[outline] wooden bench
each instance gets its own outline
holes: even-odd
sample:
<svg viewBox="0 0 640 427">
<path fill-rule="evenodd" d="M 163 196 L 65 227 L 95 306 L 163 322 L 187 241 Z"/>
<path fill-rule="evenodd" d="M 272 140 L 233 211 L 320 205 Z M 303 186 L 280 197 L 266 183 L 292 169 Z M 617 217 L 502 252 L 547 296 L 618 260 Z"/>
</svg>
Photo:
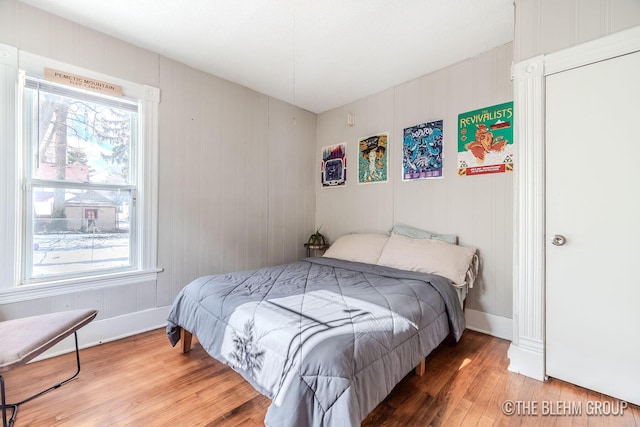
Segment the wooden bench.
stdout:
<svg viewBox="0 0 640 427">
<path fill-rule="evenodd" d="M 77 334 L 77 330 L 92 321 L 97 316 L 97 310 L 91 309 L 81 309 L 28 317 L 0 322 L 0 337 L 2 344 L 0 351 L 0 386 L 3 426 L 8 427 L 13 426 L 16 418 L 19 405 L 23 404 L 68 382 L 75 378 L 80 373 L 80 363 Z M 77 370 L 73 376 L 46 389 L 16 403 L 6 403 L 4 379 L 1 374 L 12 369 L 25 364 L 73 333 L 75 340 Z M 9 408 L 13 410 L 11 417 L 7 421 L 7 412 Z"/>
</svg>

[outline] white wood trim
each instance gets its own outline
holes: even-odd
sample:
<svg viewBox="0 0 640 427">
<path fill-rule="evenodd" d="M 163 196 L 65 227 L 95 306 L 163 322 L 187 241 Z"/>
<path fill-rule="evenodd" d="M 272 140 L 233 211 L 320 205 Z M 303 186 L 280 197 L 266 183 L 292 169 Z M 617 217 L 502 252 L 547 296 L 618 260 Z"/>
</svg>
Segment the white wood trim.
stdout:
<svg viewBox="0 0 640 427">
<path fill-rule="evenodd" d="M 0 44 L 0 64 L 8 65 L 14 68 L 17 68 L 18 58 L 18 49 L 12 46 Z"/>
<path fill-rule="evenodd" d="M 508 318 L 470 309 L 465 309 L 466 327 L 467 329 L 487 334 L 496 337 L 508 340 L 512 340 L 513 336 L 513 320 Z"/>
<path fill-rule="evenodd" d="M 55 281 L 38 284 L 25 285 L 4 289 L 0 289 L 0 305 L 51 297 L 72 293 L 101 288 L 120 286 L 136 283 L 142 283 L 157 280 L 157 274 L 163 270 L 158 269 L 144 271 L 132 271 L 115 273 L 102 275 Z"/>
<path fill-rule="evenodd" d="M 629 29 L 616 33 L 547 55 L 544 59 L 545 65 L 545 76 L 553 74 L 619 56 L 631 53 L 639 49 L 640 31 L 640 25 Z"/>
<path fill-rule="evenodd" d="M 148 99 L 149 95 L 146 86 L 142 84 L 133 82 L 120 78 L 91 70 L 47 57 L 34 54 L 23 50 L 19 50 L 18 57 L 18 65 L 20 69 L 26 71 L 28 75 L 44 79 L 45 73 L 45 67 L 53 68 L 59 70 L 88 77 L 121 86 L 123 96 L 132 99 Z"/>
<path fill-rule="evenodd" d="M 142 139 L 144 146 L 144 154 L 143 163 L 139 169 L 138 182 L 144 208 L 142 222 L 143 226 L 138 237 L 138 244 L 142 246 L 140 265 L 142 269 L 151 269 L 157 267 L 158 227 L 158 200 L 159 188 L 158 184 L 159 138 L 159 123 L 158 119 L 159 113 L 160 89 L 144 84 L 142 107 L 143 112 L 141 127 Z"/>
<path fill-rule="evenodd" d="M 160 89 L 149 85 L 142 85 L 142 91 L 140 99 L 158 104 L 160 101 Z"/>
<path fill-rule="evenodd" d="M 19 167 L 20 161 L 16 161 L 18 155 L 15 143 L 19 127 L 16 113 L 18 106 L 18 85 L 19 81 L 17 65 L 18 59 L 18 49 L 11 46 L 0 44 L 0 153 L 0 204 L 1 208 L 0 213 L 0 289 L 12 286 L 17 282 L 19 275 L 19 263 L 15 255 L 20 248 L 19 244 L 20 240 L 21 219 L 16 208 L 19 204 L 19 183 L 17 179 L 20 171 Z"/>
<path fill-rule="evenodd" d="M 78 334 L 80 348 L 85 348 L 120 339 L 166 326 L 166 320 L 170 310 L 170 306 L 166 306 L 107 319 L 94 321 L 81 329 Z M 468 329 L 509 340 L 511 336 L 511 327 L 512 319 L 496 316 L 487 313 L 466 309 L 465 313 Z M 75 349 L 73 339 L 66 339 L 33 360 L 40 360 L 70 352 Z"/>
<path fill-rule="evenodd" d="M 514 289 L 513 340 L 509 350 L 510 370 L 541 380 L 545 378 L 545 264 L 545 142 L 544 138 L 545 94 L 545 76 L 640 50 L 640 26 L 547 55 L 526 60 L 514 65 L 514 108 L 518 155 L 518 163 L 515 168 L 516 181 L 514 200 Z"/>
<path fill-rule="evenodd" d="M 167 318 L 170 310 L 170 306 L 166 306 L 102 320 L 95 320 L 82 328 L 78 330 L 78 344 L 81 349 L 117 340 L 156 329 L 165 327 L 167 323 Z M 75 350 L 75 343 L 71 335 L 57 344 L 32 361 L 40 360 L 71 352 Z M 169 349 L 170 344 L 167 338 L 166 344 Z"/>
<path fill-rule="evenodd" d="M 510 370 L 525 373 L 536 378 L 543 378 L 544 372 L 543 334 L 544 329 L 544 155 L 543 115 L 544 111 L 544 58 L 540 56 L 517 64 L 514 68 L 514 103 L 515 125 L 517 139 L 518 163 L 515 168 L 516 180 L 514 200 L 515 211 L 514 226 L 514 280 L 513 339 L 509 352 L 510 362 Z M 522 347 L 527 342 L 526 350 Z"/>
<path fill-rule="evenodd" d="M 545 375 L 544 358 L 540 356 L 544 352 L 543 343 L 537 340 L 529 340 L 519 337 L 519 345 L 511 345 L 508 351 L 508 356 L 510 363 L 508 370 L 514 372 L 542 381 L 546 379 Z"/>
</svg>

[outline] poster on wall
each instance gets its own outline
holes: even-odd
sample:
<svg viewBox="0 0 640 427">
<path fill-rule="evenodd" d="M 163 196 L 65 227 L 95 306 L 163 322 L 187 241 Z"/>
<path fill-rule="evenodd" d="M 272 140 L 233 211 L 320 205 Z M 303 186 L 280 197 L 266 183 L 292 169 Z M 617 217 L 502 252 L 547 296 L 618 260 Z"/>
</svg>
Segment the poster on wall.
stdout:
<svg viewBox="0 0 640 427">
<path fill-rule="evenodd" d="M 386 182 L 388 175 L 388 132 L 359 139 L 358 179 L 360 184 L 367 183 Z"/>
<path fill-rule="evenodd" d="M 442 178 L 443 174 L 442 163 L 443 141 L 443 120 L 440 120 L 431 122 L 419 124 L 411 127 L 405 128 L 403 134 L 403 171 L 402 180 L 407 181 L 425 179 Z"/>
<path fill-rule="evenodd" d="M 512 172 L 514 159 L 513 138 L 513 102 L 505 103 L 460 114 L 458 118 L 458 176 L 465 176 L 494 173 Z"/>
<path fill-rule="evenodd" d="M 322 149 L 321 172 L 321 181 L 323 187 L 334 187 L 346 185 L 347 172 L 346 151 L 346 143 L 341 143 L 335 145 L 323 147 Z"/>
</svg>

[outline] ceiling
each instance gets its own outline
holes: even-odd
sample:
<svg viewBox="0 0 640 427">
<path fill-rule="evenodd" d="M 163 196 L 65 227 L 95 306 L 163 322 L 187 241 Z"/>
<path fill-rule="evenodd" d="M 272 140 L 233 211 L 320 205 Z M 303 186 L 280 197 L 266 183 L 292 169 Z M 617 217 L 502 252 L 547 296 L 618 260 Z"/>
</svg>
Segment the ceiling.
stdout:
<svg viewBox="0 0 640 427">
<path fill-rule="evenodd" d="M 512 41 L 514 21 L 513 0 L 111 0 L 19 0 L 25 3 L 52 13 L 252 89 L 296 105 L 315 113 L 320 113 L 427 74 Z"/>
</svg>

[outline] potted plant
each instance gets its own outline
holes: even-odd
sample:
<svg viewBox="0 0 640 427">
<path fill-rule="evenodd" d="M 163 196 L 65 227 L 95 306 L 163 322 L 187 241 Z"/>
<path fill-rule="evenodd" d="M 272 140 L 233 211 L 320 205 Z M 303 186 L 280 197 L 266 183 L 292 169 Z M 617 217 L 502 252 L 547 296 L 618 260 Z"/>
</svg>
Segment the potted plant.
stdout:
<svg viewBox="0 0 640 427">
<path fill-rule="evenodd" d="M 322 246 L 327 244 L 327 241 L 325 237 L 321 232 L 320 234 L 320 230 L 322 226 L 321 226 L 314 232 L 316 233 L 311 234 L 307 242 L 309 246 Z"/>
</svg>

